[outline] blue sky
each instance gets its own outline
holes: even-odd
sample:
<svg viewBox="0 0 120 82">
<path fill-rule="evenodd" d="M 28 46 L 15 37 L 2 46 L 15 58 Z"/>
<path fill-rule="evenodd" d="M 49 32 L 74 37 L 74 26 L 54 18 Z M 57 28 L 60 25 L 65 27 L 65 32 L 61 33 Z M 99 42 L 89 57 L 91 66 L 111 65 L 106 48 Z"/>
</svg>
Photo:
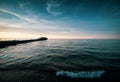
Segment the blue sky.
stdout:
<svg viewBox="0 0 120 82">
<path fill-rule="evenodd" d="M 120 38 L 120 1 L 118 0 L 0 0 L 0 37 L 11 37 L 14 35 L 14 39 L 16 37 L 25 37 L 26 39 L 25 35 L 31 37 L 47 36 L 49 38 L 74 38 L 78 39 L 95 38 L 101 39 L 102 38 L 109 38 L 113 39 Z"/>
</svg>

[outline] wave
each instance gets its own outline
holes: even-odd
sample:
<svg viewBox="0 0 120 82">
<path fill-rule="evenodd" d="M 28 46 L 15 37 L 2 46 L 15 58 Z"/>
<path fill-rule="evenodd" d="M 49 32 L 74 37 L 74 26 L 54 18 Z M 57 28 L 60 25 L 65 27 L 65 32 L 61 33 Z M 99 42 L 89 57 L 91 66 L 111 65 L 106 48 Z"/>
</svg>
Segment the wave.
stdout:
<svg viewBox="0 0 120 82">
<path fill-rule="evenodd" d="M 73 78 L 101 78 L 101 76 L 105 73 L 107 72 L 103 70 L 100 71 L 84 71 L 78 72 L 64 71 L 58 71 L 56 72 L 56 76 L 65 76 Z"/>
</svg>

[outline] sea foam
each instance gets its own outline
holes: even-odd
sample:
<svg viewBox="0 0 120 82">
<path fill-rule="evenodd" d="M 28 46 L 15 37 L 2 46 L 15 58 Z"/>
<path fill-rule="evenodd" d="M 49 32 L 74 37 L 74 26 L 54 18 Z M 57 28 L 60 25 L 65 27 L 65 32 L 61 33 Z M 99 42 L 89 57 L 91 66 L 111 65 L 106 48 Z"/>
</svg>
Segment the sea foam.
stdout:
<svg viewBox="0 0 120 82">
<path fill-rule="evenodd" d="M 107 71 L 102 70 L 100 71 L 83 71 L 79 72 L 65 71 L 58 71 L 56 72 L 56 76 L 65 76 L 73 78 L 99 78 Z"/>
</svg>

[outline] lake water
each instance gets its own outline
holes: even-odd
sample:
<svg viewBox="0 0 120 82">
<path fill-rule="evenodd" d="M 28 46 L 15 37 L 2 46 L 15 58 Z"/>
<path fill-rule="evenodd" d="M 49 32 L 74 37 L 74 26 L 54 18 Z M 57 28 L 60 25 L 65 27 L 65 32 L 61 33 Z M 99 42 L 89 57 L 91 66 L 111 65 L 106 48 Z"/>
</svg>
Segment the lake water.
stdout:
<svg viewBox="0 0 120 82">
<path fill-rule="evenodd" d="M 70 81 L 90 80 L 111 80 L 116 81 L 114 80 L 119 80 L 120 76 L 120 40 L 47 40 L 45 41 L 39 41 L 22 44 L 19 44 L 15 46 L 10 46 L 5 48 L 1 48 L 0 51 L 0 82 L 30 82 L 51 81 L 58 82 L 67 81 L 72 80 Z"/>
</svg>

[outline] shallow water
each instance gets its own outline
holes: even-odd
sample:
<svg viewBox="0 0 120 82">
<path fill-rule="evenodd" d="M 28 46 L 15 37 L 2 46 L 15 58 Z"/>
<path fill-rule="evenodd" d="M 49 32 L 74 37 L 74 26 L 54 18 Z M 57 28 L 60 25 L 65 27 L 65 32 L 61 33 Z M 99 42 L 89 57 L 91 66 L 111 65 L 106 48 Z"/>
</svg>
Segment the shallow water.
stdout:
<svg viewBox="0 0 120 82">
<path fill-rule="evenodd" d="M 74 78 L 75 80 L 76 77 L 80 79 L 82 78 L 86 79 L 86 77 L 89 78 L 93 77 L 97 78 L 97 76 L 99 76 L 98 78 L 103 78 L 105 75 L 105 78 L 109 79 L 110 78 L 114 79 L 119 78 L 120 68 L 120 40 L 48 40 L 46 41 L 42 41 L 27 43 L 23 44 L 19 44 L 15 46 L 8 46 L 10 47 L 0 49 L 0 80 L 3 81 L 15 81 L 19 80 L 24 81 L 29 81 L 30 77 L 32 79 L 38 79 L 35 81 L 48 80 L 53 80 L 57 81 L 60 80 L 59 77 L 64 79 L 69 77 L 70 78 Z M 62 73 L 58 75 L 58 71 L 59 72 L 62 71 Z M 26 75 L 25 79 L 23 80 L 22 78 Z M 74 77 L 70 77 L 72 76 L 71 73 L 73 76 Z M 16 78 L 15 80 L 12 78 Z M 103 73 L 100 72 L 102 71 Z M 86 75 L 87 73 L 87 77 Z M 6 78 L 7 76 L 7 80 Z"/>
</svg>

